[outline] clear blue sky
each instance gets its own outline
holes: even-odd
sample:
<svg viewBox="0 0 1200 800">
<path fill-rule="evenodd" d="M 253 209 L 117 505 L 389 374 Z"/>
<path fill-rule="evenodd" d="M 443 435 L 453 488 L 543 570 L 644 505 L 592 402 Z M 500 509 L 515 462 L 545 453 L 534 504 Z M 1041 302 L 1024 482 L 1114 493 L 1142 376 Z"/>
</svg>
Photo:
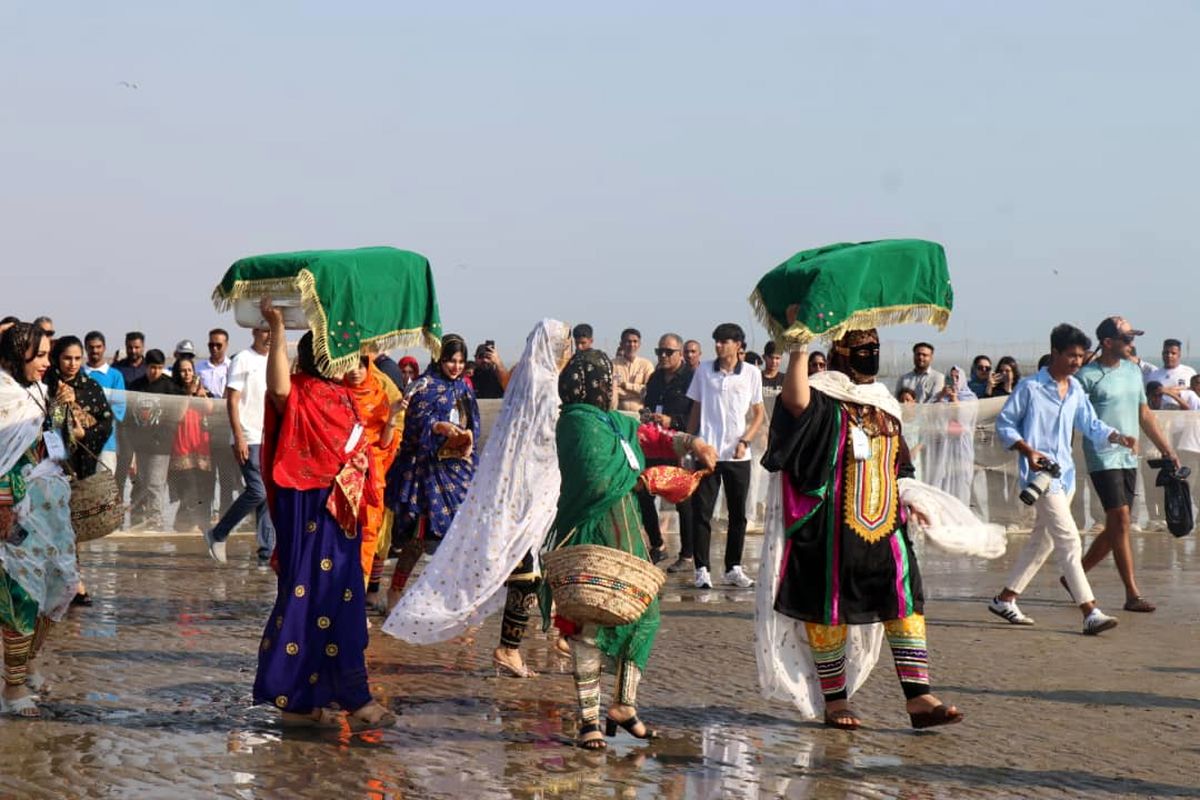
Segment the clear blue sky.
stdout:
<svg viewBox="0 0 1200 800">
<path fill-rule="evenodd" d="M 606 345 L 629 323 L 651 338 L 668 329 L 705 340 L 716 321 L 750 322 L 746 297 L 761 274 L 798 250 L 831 242 L 903 236 L 936 239 L 947 246 L 958 306 L 943 340 L 1031 341 L 1065 318 L 1091 329 L 1104 314 L 1123 312 L 1154 338 L 1200 336 L 1195 287 L 1200 175 L 1200 5 L 1187 2 L 822 2 L 745 4 L 541 3 L 53 3 L 9 0 L 0 7 L 0 235 L 4 255 L 2 313 L 53 314 L 60 331 L 144 329 L 164 349 L 221 321 L 208 297 L 228 264 L 248 253 L 389 244 L 427 254 L 435 266 L 445 326 L 476 341 L 493 337 L 510 358 L 540 316 L 592 322 Z M 928 331 L 903 329 L 888 335 L 908 342 Z"/>
</svg>

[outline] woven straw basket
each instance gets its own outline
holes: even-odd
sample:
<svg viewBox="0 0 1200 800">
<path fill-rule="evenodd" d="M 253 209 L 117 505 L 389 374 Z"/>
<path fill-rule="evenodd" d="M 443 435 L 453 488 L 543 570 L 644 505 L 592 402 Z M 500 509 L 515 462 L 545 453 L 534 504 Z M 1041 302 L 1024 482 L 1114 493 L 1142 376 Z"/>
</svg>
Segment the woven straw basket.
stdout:
<svg viewBox="0 0 1200 800">
<path fill-rule="evenodd" d="M 596 545 L 580 545 L 566 547 L 542 554 L 546 579 L 551 589 L 558 614 L 577 623 L 593 623 L 604 627 L 628 624 L 639 619 L 657 596 L 665 580 L 665 574 L 647 560 L 614 548 Z"/>
<path fill-rule="evenodd" d="M 101 465 L 93 475 L 83 479 L 74 479 L 71 484 L 70 506 L 71 518 L 77 542 L 84 542 L 107 536 L 119 527 L 124 517 L 124 508 L 119 500 L 115 478 L 111 472 Z"/>
</svg>

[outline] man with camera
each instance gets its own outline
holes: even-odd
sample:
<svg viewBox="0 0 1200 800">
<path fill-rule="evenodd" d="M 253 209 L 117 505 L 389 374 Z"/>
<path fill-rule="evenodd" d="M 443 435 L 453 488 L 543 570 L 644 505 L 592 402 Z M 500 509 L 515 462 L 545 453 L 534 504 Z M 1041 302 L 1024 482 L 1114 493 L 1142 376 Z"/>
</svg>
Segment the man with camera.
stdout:
<svg viewBox="0 0 1200 800">
<path fill-rule="evenodd" d="M 1099 356 L 1079 371 L 1078 378 L 1100 419 L 1123 433 L 1136 434 L 1139 426 L 1164 457 L 1179 466 L 1178 460 L 1156 423 L 1147 401 L 1141 369 L 1128 358 L 1136 336 L 1143 335 L 1121 316 L 1112 316 L 1102 321 L 1096 331 L 1099 342 Z M 1135 580 L 1130 536 L 1132 503 L 1136 488 L 1138 460 L 1135 452 L 1109 446 L 1098 447 L 1089 440 L 1084 440 L 1083 447 L 1089 474 L 1105 512 L 1105 526 L 1081 561 L 1085 573 L 1111 553 L 1126 591 L 1124 610 L 1132 612 L 1154 612 L 1155 605 L 1142 597 Z"/>
<path fill-rule="evenodd" d="M 1080 537 L 1069 507 L 1075 479 L 1071 447 L 1072 428 L 1077 430 L 1099 448 L 1115 443 L 1133 449 L 1137 441 L 1100 420 L 1080 383 L 1073 377 L 1080 369 L 1092 342 L 1079 328 L 1063 323 L 1052 330 L 1050 362 L 1035 375 L 1021 381 L 1010 396 L 996 421 L 996 434 L 1006 448 L 1020 452 L 1021 501 L 1035 507 L 1036 517 L 1030 537 L 1020 552 L 1004 588 L 989 604 L 989 611 L 1016 625 L 1032 625 L 1035 621 L 1021 612 L 1016 601 L 1053 550 L 1068 589 L 1084 616 L 1083 633 L 1092 636 L 1117 626 L 1117 620 L 1099 610 L 1082 566 Z"/>
<path fill-rule="evenodd" d="M 473 378 L 473 385 L 477 399 L 503 399 L 509 376 L 498 354 L 493 340 L 487 340 L 482 344 L 478 346 L 475 353 L 475 372 Z"/>
</svg>

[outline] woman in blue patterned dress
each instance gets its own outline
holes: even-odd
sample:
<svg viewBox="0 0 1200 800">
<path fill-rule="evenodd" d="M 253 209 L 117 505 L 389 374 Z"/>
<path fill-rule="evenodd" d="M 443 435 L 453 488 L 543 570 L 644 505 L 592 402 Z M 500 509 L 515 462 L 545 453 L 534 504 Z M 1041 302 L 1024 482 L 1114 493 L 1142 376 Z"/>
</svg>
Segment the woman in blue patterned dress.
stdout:
<svg viewBox="0 0 1200 800">
<path fill-rule="evenodd" d="M 423 554 L 432 554 L 446 534 L 457 511 L 466 496 L 478 462 L 476 447 L 480 431 L 479 411 L 474 391 L 464 379 L 467 350 L 465 341 L 457 335 L 447 334 L 442 341 L 441 355 L 414 384 L 402 405 L 405 409 L 405 426 L 400 452 L 390 470 L 387 483 L 386 500 L 394 515 L 393 544 L 402 544 L 389 591 L 389 606 L 395 605 L 402 594 L 411 573 Z"/>
</svg>

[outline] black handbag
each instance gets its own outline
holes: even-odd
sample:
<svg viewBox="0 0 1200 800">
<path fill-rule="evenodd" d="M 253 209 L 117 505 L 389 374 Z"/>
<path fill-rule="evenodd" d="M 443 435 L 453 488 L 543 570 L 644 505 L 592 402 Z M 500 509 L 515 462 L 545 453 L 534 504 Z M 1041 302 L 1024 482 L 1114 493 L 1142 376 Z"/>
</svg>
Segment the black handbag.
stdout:
<svg viewBox="0 0 1200 800">
<path fill-rule="evenodd" d="M 1154 459 L 1147 462 L 1150 467 L 1159 470 L 1155 485 L 1164 489 L 1164 505 L 1168 529 L 1175 537 L 1182 537 L 1191 533 L 1194 527 L 1194 519 L 1190 489 L 1186 480 L 1192 470 L 1188 467 L 1175 468 L 1173 462 L 1167 459 Z"/>
</svg>

